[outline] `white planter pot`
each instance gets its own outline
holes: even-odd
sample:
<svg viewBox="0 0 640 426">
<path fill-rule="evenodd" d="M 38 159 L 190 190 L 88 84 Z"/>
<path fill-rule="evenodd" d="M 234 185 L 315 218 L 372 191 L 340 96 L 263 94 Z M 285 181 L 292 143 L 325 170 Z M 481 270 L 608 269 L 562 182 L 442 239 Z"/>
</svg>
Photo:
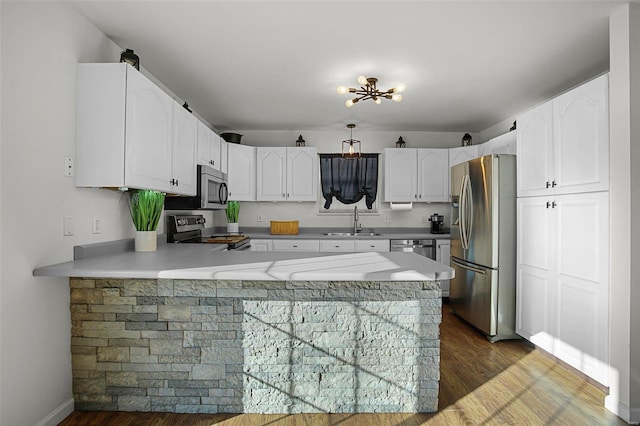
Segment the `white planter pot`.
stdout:
<svg viewBox="0 0 640 426">
<path fill-rule="evenodd" d="M 227 223 L 227 233 L 230 234 L 239 234 L 239 224 L 237 223 Z"/>
<path fill-rule="evenodd" d="M 135 237 L 134 244 L 136 252 L 149 252 L 157 250 L 157 231 L 135 231 Z"/>
</svg>

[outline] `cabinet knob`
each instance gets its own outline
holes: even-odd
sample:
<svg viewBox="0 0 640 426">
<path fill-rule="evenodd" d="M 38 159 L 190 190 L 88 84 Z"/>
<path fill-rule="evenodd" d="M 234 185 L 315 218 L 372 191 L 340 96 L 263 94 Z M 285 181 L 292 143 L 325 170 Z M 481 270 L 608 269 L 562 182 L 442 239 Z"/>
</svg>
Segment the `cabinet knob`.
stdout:
<svg viewBox="0 0 640 426">
<path fill-rule="evenodd" d="M 175 185 L 178 186 L 179 186 L 179 182 L 177 178 L 175 181 Z"/>
<path fill-rule="evenodd" d="M 546 188 L 549 188 L 550 186 L 550 182 L 548 181 L 546 181 Z"/>
<path fill-rule="evenodd" d="M 551 185 L 552 187 L 556 187 L 557 184 L 556 184 L 555 180 L 553 180 Z"/>
<path fill-rule="evenodd" d="M 175 179 L 171 179 L 170 182 L 171 185 L 175 185 Z"/>
</svg>

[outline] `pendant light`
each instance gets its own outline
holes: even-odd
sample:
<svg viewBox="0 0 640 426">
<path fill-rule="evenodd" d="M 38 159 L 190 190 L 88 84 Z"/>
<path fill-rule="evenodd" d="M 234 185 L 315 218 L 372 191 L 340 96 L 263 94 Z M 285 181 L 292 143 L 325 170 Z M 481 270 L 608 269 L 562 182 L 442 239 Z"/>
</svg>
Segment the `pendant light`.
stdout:
<svg viewBox="0 0 640 426">
<path fill-rule="evenodd" d="M 350 130 L 350 138 L 342 141 L 342 157 L 353 158 L 357 158 L 361 157 L 361 142 L 358 140 L 354 140 L 352 136 L 353 130 L 356 126 L 355 124 L 348 124 L 347 126 Z"/>
</svg>

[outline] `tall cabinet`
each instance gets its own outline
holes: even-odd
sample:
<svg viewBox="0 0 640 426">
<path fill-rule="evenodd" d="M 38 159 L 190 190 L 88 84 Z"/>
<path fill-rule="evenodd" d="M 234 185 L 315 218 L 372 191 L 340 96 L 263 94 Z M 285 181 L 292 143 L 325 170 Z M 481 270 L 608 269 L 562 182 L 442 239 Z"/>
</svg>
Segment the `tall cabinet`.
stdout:
<svg viewBox="0 0 640 426">
<path fill-rule="evenodd" d="M 517 309 L 516 330 L 518 334 L 604 385 L 609 385 L 608 361 L 609 345 L 609 199 L 608 76 L 604 75 L 566 93 L 518 117 L 517 150 L 518 171 L 517 288 Z"/>
</svg>

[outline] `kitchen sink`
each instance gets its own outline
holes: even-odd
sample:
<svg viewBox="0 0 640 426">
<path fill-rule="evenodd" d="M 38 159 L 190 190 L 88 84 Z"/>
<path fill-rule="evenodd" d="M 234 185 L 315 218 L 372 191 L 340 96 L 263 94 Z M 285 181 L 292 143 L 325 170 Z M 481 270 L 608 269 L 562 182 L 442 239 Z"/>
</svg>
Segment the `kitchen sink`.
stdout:
<svg viewBox="0 0 640 426">
<path fill-rule="evenodd" d="M 343 237 L 352 236 L 380 236 L 383 234 L 372 232 L 360 232 L 356 233 L 344 232 L 327 232 L 322 235 L 329 236 L 339 236 Z"/>
</svg>

